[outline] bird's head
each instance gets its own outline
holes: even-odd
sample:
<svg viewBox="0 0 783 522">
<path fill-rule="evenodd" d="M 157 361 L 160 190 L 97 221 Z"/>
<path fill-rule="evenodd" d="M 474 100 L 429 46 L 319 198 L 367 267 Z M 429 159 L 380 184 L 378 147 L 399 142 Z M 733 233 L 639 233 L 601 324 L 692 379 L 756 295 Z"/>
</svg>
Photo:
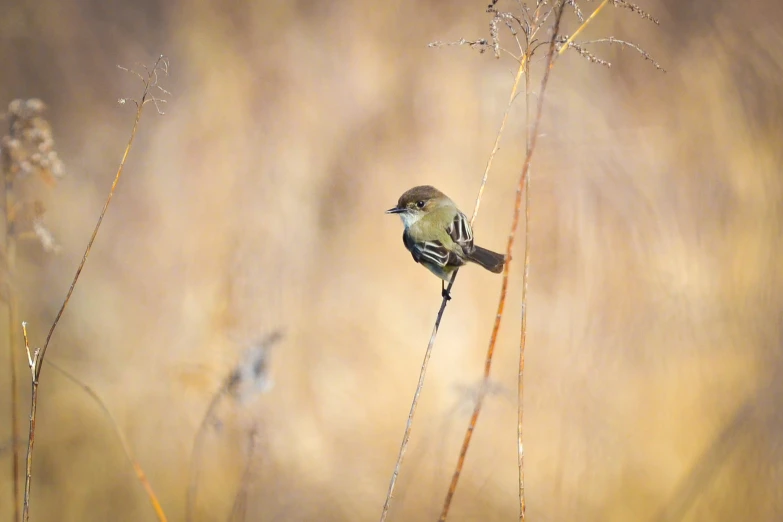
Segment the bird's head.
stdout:
<svg viewBox="0 0 783 522">
<path fill-rule="evenodd" d="M 432 186 L 425 185 L 411 188 L 400 196 L 396 206 L 386 211 L 387 214 L 398 214 L 407 228 L 428 213 L 444 205 L 453 205 L 450 199 L 444 194 Z"/>
</svg>

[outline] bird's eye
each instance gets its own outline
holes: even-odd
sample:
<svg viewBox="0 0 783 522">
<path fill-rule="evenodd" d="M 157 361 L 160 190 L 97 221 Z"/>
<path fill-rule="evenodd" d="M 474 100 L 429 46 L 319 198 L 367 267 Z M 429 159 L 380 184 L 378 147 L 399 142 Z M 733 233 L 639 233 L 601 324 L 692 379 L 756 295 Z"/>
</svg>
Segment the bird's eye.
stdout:
<svg viewBox="0 0 783 522">
<path fill-rule="evenodd" d="M 416 203 L 416 206 L 421 209 L 422 208 L 425 206 L 425 201 L 421 200 Z"/>
</svg>

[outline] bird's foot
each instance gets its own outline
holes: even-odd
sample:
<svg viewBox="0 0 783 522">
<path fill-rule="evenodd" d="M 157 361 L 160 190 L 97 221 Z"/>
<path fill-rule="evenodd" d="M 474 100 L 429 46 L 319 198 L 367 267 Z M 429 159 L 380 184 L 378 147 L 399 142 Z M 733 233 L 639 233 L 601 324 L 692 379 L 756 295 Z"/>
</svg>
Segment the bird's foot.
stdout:
<svg viewBox="0 0 783 522">
<path fill-rule="evenodd" d="M 444 286 L 442 286 L 442 294 L 441 292 L 442 297 L 449 301 L 452 299 L 449 290 Z"/>
</svg>

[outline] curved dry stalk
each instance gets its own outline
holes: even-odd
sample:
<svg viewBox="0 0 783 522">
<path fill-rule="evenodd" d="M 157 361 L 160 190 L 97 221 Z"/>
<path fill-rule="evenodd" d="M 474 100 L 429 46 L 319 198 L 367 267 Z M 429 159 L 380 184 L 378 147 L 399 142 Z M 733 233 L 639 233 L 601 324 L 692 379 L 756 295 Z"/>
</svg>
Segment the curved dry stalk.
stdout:
<svg viewBox="0 0 783 522">
<path fill-rule="evenodd" d="M 163 90 L 158 84 L 158 72 L 168 72 L 168 62 L 162 54 L 157 60 L 144 81 L 144 88 L 141 100 L 135 102 L 137 108 L 131 133 L 113 181 L 108 195 L 65 298 L 49 330 L 42 348 L 36 349 L 30 354 L 25 322 L 23 327 L 29 367 L 31 372 L 31 394 L 30 417 L 26 463 L 26 471 L 22 518 L 23 522 L 29 522 L 29 506 L 32 470 L 32 460 L 35 438 L 35 431 L 39 381 L 45 355 L 55 330 L 68 304 L 89 255 L 94 242 L 125 166 L 126 161 L 133 144 L 144 107 L 148 102 L 152 102 L 157 107 L 158 100 L 150 91 L 156 88 Z"/>
<path fill-rule="evenodd" d="M 529 179 L 530 165 L 537 141 L 547 84 L 555 56 L 555 38 L 558 33 L 565 2 L 561 2 L 556 9 L 556 13 L 553 28 L 553 37 L 550 41 L 545 70 L 540 89 L 534 123 L 530 131 L 529 145 L 518 183 L 510 233 L 507 241 L 506 256 L 507 261 L 504 267 L 501 290 L 495 322 L 493 326 L 486 358 L 484 372 L 484 379 L 467 429 L 463 441 L 455 471 L 444 502 L 439 521 L 444 522 L 447 518 L 451 503 L 457 487 L 465 459 L 486 394 L 486 384 L 489 378 L 497 338 L 505 307 L 510 267 L 512 260 L 512 253 L 522 205 L 522 194 L 525 190 Z M 520 505 L 521 509 L 520 518 L 524 518 L 524 498 L 520 498 Z M 525 202 L 529 202 L 528 195 Z M 523 489 L 519 490 L 524 493 Z"/>
<path fill-rule="evenodd" d="M 153 489 L 147 478 L 143 469 L 134 455 L 130 445 L 115 418 L 107 406 L 97 393 L 89 386 L 68 371 L 53 362 L 47 361 L 47 364 L 66 378 L 84 391 L 93 399 L 109 420 L 116 435 L 117 435 L 126 457 L 133 468 L 134 472 L 145 491 L 160 522 L 166 522 L 167 518 Z"/>
</svg>

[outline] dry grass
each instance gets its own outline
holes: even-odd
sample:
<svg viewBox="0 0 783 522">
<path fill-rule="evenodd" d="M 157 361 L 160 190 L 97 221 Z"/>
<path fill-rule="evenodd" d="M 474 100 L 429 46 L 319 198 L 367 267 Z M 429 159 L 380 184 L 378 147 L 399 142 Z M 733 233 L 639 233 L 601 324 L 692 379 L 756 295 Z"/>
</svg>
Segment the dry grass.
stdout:
<svg viewBox="0 0 783 522">
<path fill-rule="evenodd" d="M 171 520 L 183 520 L 191 443 L 209 399 L 252 336 L 284 325 L 287 337 L 269 363 L 276 385 L 259 399 L 263 441 L 245 499 L 245 520 L 367 520 L 377 516 L 399 444 L 401 426 L 439 299 L 430 275 L 409 261 L 399 243 L 399 226 L 381 213 L 399 192 L 419 182 L 433 183 L 469 209 L 504 112 L 515 70 L 464 49 L 427 50 L 427 42 L 486 32 L 474 2 L 373 4 L 345 0 L 327 7 L 310 3 L 143 3 L 135 11 L 101 5 L 85 13 L 74 3 L 43 1 L 34 9 L 15 2 L 2 22 L 4 76 L 0 100 L 33 95 L 47 101 L 60 152 L 70 172 L 47 203 L 47 223 L 62 248 L 58 259 L 27 246 L 19 250 L 20 314 L 35 327 L 53 318 L 85 246 L 85 236 L 105 195 L 96 180 L 114 168 L 124 143 L 127 111 L 116 109 L 112 93 L 125 92 L 126 75 L 106 74 L 117 64 L 144 60 L 144 46 L 171 54 L 177 104 L 142 134 L 129 164 L 135 175 L 118 193 L 48 356 L 89 384 L 109 405 Z M 553 71 L 535 164 L 525 388 L 525 480 L 529 521 L 776 520 L 782 511 L 777 489 L 781 460 L 776 386 L 768 384 L 779 361 L 780 152 L 781 70 L 776 3 L 644 2 L 643 8 L 661 18 L 661 27 L 606 8 L 579 39 L 616 38 L 640 43 L 669 72 L 659 75 L 631 49 L 589 48 L 614 66 L 602 69 L 567 51 Z M 463 271 L 441 328 L 390 520 L 437 519 L 475 400 L 500 281 L 491 274 Z M 83 393 L 51 372 L 42 383 L 33 489 L 36 520 L 148 520 L 154 516 L 105 420 Z M 509 520 L 517 517 L 516 402 L 519 332 L 510 326 L 499 333 L 492 380 L 500 391 L 486 398 L 449 520 Z M 504 244 L 525 148 L 520 102 L 510 114 L 476 222 L 476 233 L 489 248 Z M 198 498 L 199 520 L 226 519 L 232 511 L 247 456 L 247 433 L 225 417 L 220 441 L 205 449 Z M 510 277 L 507 317 L 520 317 L 521 262 Z M 0 474 L 0 516 L 9 520 L 12 485 L 7 472 Z M 1 401 L 0 418 L 10 419 L 8 403 Z"/>
</svg>

